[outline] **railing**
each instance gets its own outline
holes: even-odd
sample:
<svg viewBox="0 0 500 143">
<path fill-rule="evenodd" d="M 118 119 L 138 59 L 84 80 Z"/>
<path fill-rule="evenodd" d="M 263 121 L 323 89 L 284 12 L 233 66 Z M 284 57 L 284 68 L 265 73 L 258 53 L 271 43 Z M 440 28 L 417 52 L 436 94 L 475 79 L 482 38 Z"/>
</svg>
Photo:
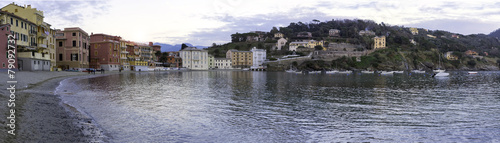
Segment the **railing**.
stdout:
<svg viewBox="0 0 500 143">
<path fill-rule="evenodd" d="M 37 47 L 47 48 L 47 45 L 45 44 L 39 44 L 39 46 Z"/>
<path fill-rule="evenodd" d="M 18 57 L 23 58 L 32 58 L 46 60 L 50 60 L 49 54 L 45 54 L 34 52 L 20 52 L 18 56 Z"/>
</svg>

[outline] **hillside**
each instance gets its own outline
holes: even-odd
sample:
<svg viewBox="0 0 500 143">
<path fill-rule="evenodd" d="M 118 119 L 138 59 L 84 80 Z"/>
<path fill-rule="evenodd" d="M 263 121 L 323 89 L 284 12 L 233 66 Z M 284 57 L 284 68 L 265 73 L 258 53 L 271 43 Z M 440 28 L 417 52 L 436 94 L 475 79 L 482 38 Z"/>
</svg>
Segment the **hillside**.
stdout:
<svg viewBox="0 0 500 143">
<path fill-rule="evenodd" d="M 224 57 L 226 51 L 230 49 L 247 50 L 254 46 L 261 49 L 268 49 L 268 59 L 292 53 L 285 50 L 277 51 L 271 49 L 277 40 L 272 36 L 278 32 L 282 33 L 288 38 L 287 47 L 290 42 L 300 40 L 321 40 L 325 41 L 325 48 L 330 43 L 346 43 L 365 47 L 360 51 L 373 49 L 373 37 L 378 36 L 386 36 L 386 48 L 383 50 L 378 50 L 366 56 L 361 57 L 361 62 L 355 60 L 349 57 L 338 59 L 329 60 L 322 62 L 304 62 L 304 64 L 313 64 L 324 63 L 324 65 L 311 66 L 297 65 L 300 68 L 311 68 L 310 70 L 337 68 L 350 69 L 365 69 L 367 68 L 379 70 L 422 69 L 428 69 L 437 68 L 440 55 L 443 60 L 443 66 L 448 69 L 467 70 L 497 70 L 500 59 L 500 41 L 496 38 L 491 36 L 500 31 L 493 32 L 490 36 L 481 34 L 465 35 L 437 30 L 433 31 L 422 28 L 416 28 L 414 33 L 411 32 L 410 28 L 401 26 L 393 26 L 383 23 L 379 24 L 369 20 L 333 20 L 323 22 L 315 21 L 308 23 L 291 23 L 286 27 L 273 28 L 268 32 L 250 33 L 238 33 L 231 35 L 233 42 L 222 45 L 216 45 L 208 48 L 210 54 L 220 57 Z M 445 52 L 450 52 L 460 59 L 449 61 L 444 58 Z M 337 36 L 329 36 L 329 29 L 335 29 L 340 30 Z M 477 52 L 479 56 L 472 57 L 463 53 L 469 50 Z M 374 34 L 360 34 L 361 31 L 369 31 Z M 309 36 L 303 36 L 304 32 L 311 32 Z M 249 39 L 258 36 L 259 40 Z M 299 53 L 304 55 L 308 53 Z"/>
</svg>

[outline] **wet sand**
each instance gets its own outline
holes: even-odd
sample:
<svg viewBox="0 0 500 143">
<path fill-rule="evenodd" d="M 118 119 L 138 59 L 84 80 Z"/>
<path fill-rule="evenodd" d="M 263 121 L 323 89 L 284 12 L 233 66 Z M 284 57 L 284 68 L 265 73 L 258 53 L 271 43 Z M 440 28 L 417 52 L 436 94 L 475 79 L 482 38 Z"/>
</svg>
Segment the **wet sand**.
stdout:
<svg viewBox="0 0 500 143">
<path fill-rule="evenodd" d="M 59 96 L 54 93 L 55 89 L 59 86 L 60 81 L 68 78 L 80 76 L 85 77 L 92 77 L 113 74 L 117 74 L 120 72 L 108 72 L 105 74 L 96 73 L 96 75 L 79 72 L 17 72 L 15 75 L 18 82 L 16 85 L 16 96 L 15 107 L 12 108 L 16 110 L 15 115 L 16 126 L 15 135 L 7 133 L 10 129 L 7 125 L 10 120 L 6 118 L 10 115 L 9 110 L 12 109 L 7 106 L 9 98 L 9 91 L 5 89 L 10 85 L 6 81 L 8 80 L 6 70 L 0 78 L 1 92 L 0 101 L 2 104 L 0 107 L 0 124 L 3 124 L 0 128 L 0 140 L 7 142 L 85 142 L 102 141 L 107 142 L 100 129 L 99 130 L 90 118 L 80 115 L 76 112 L 72 112 L 73 108 L 61 102 Z"/>
</svg>

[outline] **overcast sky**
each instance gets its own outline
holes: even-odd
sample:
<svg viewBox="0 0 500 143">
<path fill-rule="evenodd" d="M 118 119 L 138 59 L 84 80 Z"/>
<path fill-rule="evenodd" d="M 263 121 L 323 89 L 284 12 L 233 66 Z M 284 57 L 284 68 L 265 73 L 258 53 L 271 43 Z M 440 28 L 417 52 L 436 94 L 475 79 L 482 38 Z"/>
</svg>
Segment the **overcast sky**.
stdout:
<svg viewBox="0 0 500 143">
<path fill-rule="evenodd" d="M 335 19 L 367 19 L 392 25 L 402 25 L 406 27 L 416 27 L 434 30 L 444 30 L 467 35 L 480 33 L 488 34 L 500 27 L 500 3 L 492 0 L 382 0 L 272 0 L 89 0 L 68 0 L 8 1 L 1 0 L 0 4 L 4 6 L 12 2 L 22 6 L 30 4 L 37 9 L 44 11 L 45 21 L 52 24 L 52 28 L 62 29 L 66 27 L 80 27 L 88 33 L 102 33 L 120 36 L 127 40 L 142 42 L 150 41 L 171 44 L 188 43 L 207 46 L 213 43 L 221 44 L 230 42 L 230 34 L 238 32 L 242 33 L 256 30 L 263 31 L 268 31 L 273 27 L 287 26 L 290 22 L 310 22 L 314 19 L 325 21 Z"/>
</svg>

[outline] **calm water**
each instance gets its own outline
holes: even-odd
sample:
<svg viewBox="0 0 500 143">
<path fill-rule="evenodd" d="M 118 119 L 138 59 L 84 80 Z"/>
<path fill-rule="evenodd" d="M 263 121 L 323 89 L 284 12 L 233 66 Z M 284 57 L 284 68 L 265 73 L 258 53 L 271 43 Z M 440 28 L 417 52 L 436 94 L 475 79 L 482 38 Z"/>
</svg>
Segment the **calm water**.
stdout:
<svg viewBox="0 0 500 143">
<path fill-rule="evenodd" d="M 67 90 L 62 95 L 63 101 L 79 109 L 93 118 L 109 137 L 111 142 L 330 142 L 334 141 L 375 142 L 500 142 L 500 72 L 481 72 L 476 75 L 468 75 L 463 72 L 453 72 L 450 77 L 440 78 L 431 78 L 427 75 L 420 74 L 387 76 L 359 74 L 343 75 L 303 75 L 278 72 L 214 71 L 194 71 L 190 72 L 150 73 L 131 73 L 84 79 L 65 80 L 58 89 Z"/>
</svg>

